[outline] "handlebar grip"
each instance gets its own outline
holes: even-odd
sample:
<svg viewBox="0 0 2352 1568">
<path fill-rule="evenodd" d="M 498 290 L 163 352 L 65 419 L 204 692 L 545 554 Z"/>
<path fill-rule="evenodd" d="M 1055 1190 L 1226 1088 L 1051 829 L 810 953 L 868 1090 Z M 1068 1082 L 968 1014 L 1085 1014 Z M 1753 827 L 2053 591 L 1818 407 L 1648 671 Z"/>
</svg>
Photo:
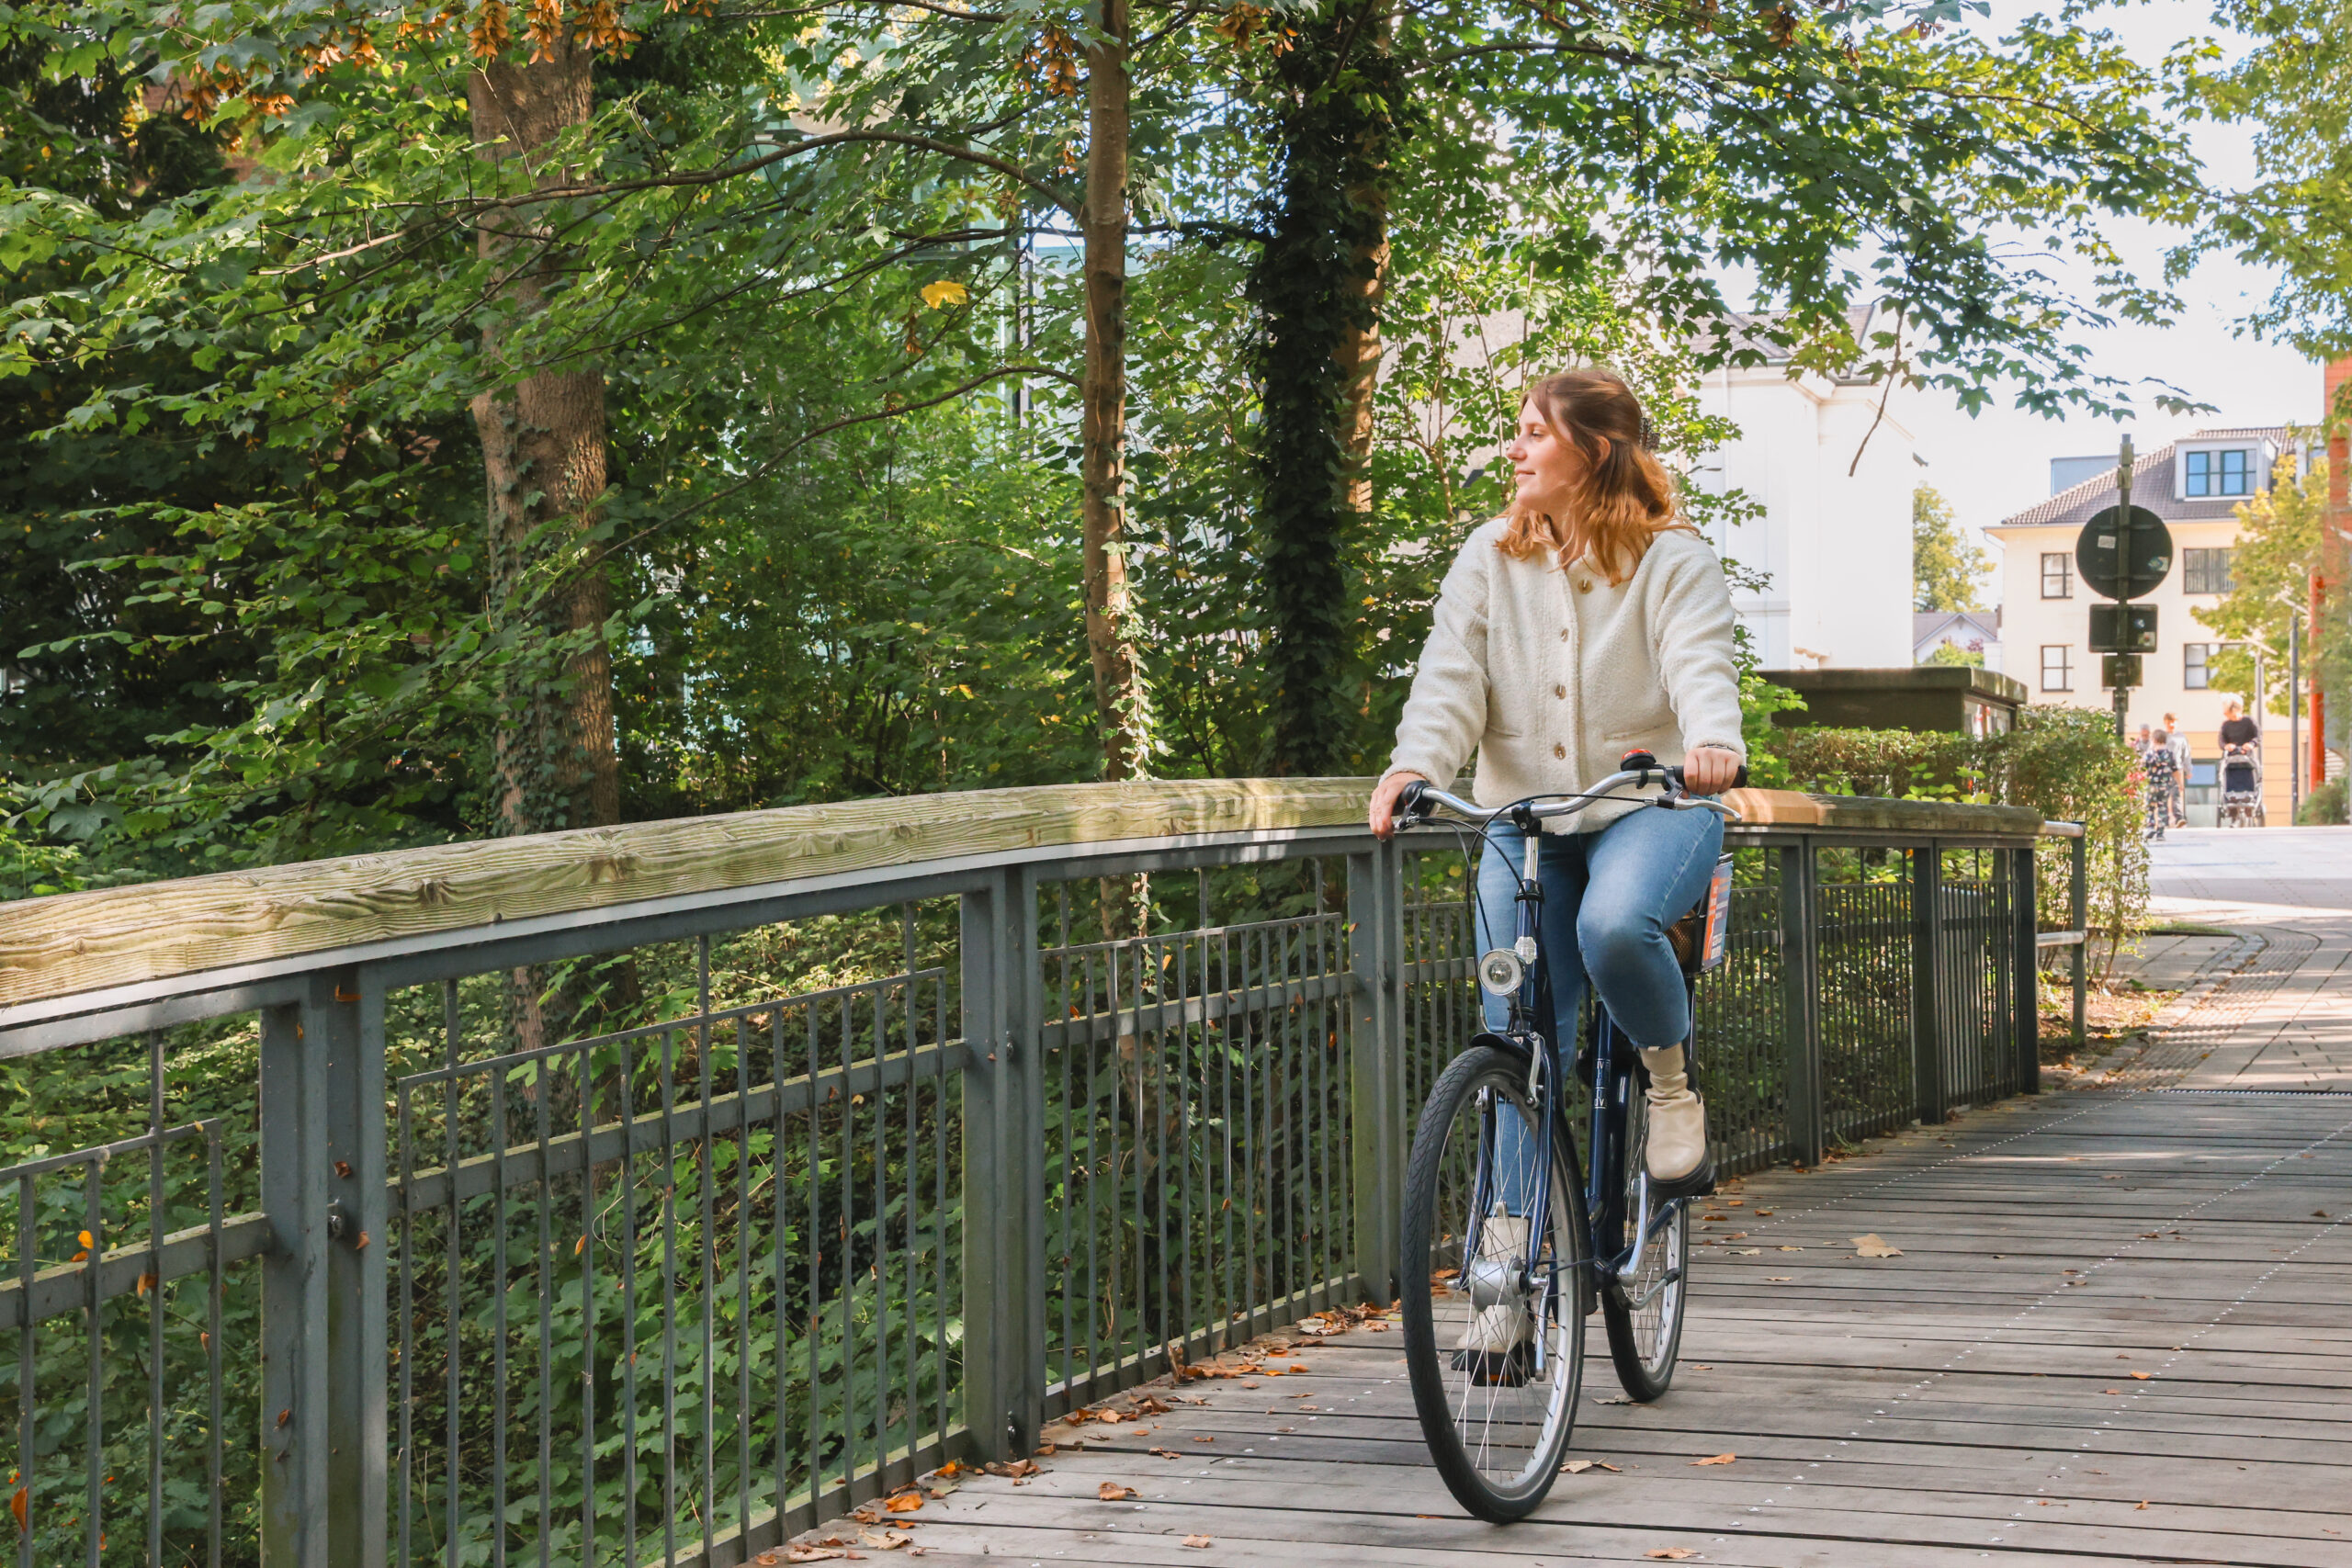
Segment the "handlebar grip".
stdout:
<svg viewBox="0 0 2352 1568">
<path fill-rule="evenodd" d="M 1677 790 L 1688 790 L 1682 765 L 1676 765 L 1664 770 Z M 1749 774 L 1747 765 L 1743 761 L 1736 769 L 1734 778 L 1727 788 L 1738 789 L 1747 787 Z"/>
<path fill-rule="evenodd" d="M 1434 803 L 1427 800 L 1426 796 L 1433 787 L 1428 780 L 1416 779 L 1408 783 L 1397 798 L 1396 818 L 1399 820 L 1426 818 L 1434 813 Z"/>
</svg>

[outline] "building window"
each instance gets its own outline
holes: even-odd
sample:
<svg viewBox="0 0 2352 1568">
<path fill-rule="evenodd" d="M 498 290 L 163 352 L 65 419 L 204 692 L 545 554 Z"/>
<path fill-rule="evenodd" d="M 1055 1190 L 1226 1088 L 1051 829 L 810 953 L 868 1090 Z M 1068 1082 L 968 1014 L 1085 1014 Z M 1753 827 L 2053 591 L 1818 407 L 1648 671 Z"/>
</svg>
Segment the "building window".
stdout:
<svg viewBox="0 0 2352 1568">
<path fill-rule="evenodd" d="M 2205 643 L 2185 643 L 2183 647 L 2184 663 L 2184 687 L 2189 690 L 2204 690 L 2210 687 L 2209 661 L 2216 649 L 2216 645 Z"/>
<path fill-rule="evenodd" d="M 2183 550 L 2184 589 L 2188 593 L 2225 593 L 2232 591 L 2231 565 L 2232 550 L 2226 547 L 2204 548 L 2192 547 Z"/>
<path fill-rule="evenodd" d="M 2041 689 L 2046 692 L 2072 692 L 2072 645 L 2043 645 L 2041 649 Z"/>
<path fill-rule="evenodd" d="M 2071 599 L 2073 595 L 2073 559 L 2070 554 L 2064 552 L 2043 552 L 2041 557 L 2041 596 L 2044 599 Z"/>
<path fill-rule="evenodd" d="M 2229 449 L 2219 451 L 2194 451 L 2186 455 L 2184 494 L 2190 497 L 2248 495 L 2253 466 L 2250 449 Z"/>
</svg>

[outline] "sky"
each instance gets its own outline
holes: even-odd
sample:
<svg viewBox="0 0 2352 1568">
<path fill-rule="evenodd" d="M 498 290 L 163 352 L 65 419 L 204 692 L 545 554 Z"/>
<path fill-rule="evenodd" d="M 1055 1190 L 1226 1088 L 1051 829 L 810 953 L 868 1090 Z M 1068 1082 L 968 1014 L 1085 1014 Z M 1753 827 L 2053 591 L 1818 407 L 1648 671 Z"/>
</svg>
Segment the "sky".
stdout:
<svg viewBox="0 0 2352 1568">
<path fill-rule="evenodd" d="M 1923 393 L 1903 412 L 1927 463 L 1921 476 L 1951 500 L 1965 526 L 1991 525 L 2048 496 L 2051 457 L 2114 453 L 2127 427 L 2142 453 L 2199 429 L 2316 421 L 2322 403 L 2321 367 L 2290 347 L 2235 334 L 2233 328 L 2270 290 L 2270 275 L 2225 256 L 2210 256 L 2177 288 L 2188 308 L 2169 327 L 2122 325 L 2086 337 L 2094 371 L 2132 380 L 2155 375 L 2217 410 L 2208 416 L 2172 417 L 2151 406 L 2129 427 L 2086 416 L 2053 421 L 2014 410 L 2007 396 L 1972 420 L 1949 399 Z M 2213 32 L 2204 4 L 2154 0 L 2098 14 L 2136 59 L 2153 65 L 2180 38 Z M 2236 185 L 2251 176 L 2248 135 L 2241 129 L 2201 124 L 2191 127 L 2192 145 L 2217 184 Z M 2129 263 L 2145 277 L 2154 277 L 2178 231 L 2136 220 L 2110 219 L 2107 231 Z M 1998 28 L 2034 9 L 2013 0 L 1994 0 L 1993 16 L 1978 27 Z"/>
</svg>

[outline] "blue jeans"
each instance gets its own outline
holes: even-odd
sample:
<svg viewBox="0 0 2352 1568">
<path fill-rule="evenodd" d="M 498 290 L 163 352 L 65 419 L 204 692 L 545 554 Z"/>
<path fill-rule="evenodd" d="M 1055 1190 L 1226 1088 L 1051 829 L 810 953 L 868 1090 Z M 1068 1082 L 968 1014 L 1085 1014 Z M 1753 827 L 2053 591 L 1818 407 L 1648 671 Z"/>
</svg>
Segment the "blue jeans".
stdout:
<svg viewBox="0 0 2352 1568">
<path fill-rule="evenodd" d="M 1593 834 L 1541 835 L 1537 872 L 1542 889 L 1541 940 L 1549 969 L 1555 1016 L 1549 1027 L 1555 1070 L 1570 1059 L 1587 976 L 1622 1033 L 1644 1049 L 1682 1044 L 1692 1023 L 1684 977 L 1664 931 L 1703 895 L 1723 842 L 1723 819 L 1711 810 L 1645 807 L 1626 814 Z M 1516 931 L 1518 879 L 1524 866 L 1524 838 L 1507 822 L 1492 831 L 1477 880 L 1478 951 L 1510 945 Z M 1523 1147 L 1528 1133 L 1518 1115 L 1500 1116 L 1496 1154 L 1497 1195 L 1510 1213 L 1523 1213 L 1535 1151 Z M 1487 1027 L 1499 1032 L 1508 1023 L 1509 999 L 1482 991 Z"/>
</svg>

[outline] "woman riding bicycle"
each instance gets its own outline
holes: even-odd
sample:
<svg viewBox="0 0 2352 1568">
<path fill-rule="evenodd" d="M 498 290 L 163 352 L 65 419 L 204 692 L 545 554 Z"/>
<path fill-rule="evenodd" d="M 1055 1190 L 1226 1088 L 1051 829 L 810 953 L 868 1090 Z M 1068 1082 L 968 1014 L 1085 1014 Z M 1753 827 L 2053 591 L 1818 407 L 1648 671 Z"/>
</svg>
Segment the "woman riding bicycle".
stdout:
<svg viewBox="0 0 2352 1568">
<path fill-rule="evenodd" d="M 1372 830 L 1385 838 L 1403 791 L 1417 778 L 1448 784 L 1475 748 L 1478 756 L 1476 798 L 1482 807 L 1587 789 L 1634 750 L 1682 765 L 1692 794 L 1712 795 L 1732 784 L 1745 760 L 1728 585 L 1713 548 L 1680 515 L 1674 481 L 1648 446 L 1641 403 L 1617 375 L 1584 368 L 1545 378 L 1530 386 L 1507 446 L 1517 486 L 1509 513 L 1474 531 L 1445 578 L 1392 755 L 1370 806 Z M 1711 1177 L 1702 1103 L 1690 1083 L 1683 1047 L 1692 1023 L 1684 978 L 1665 931 L 1702 896 L 1721 848 L 1722 822 L 1712 811 L 1659 811 L 1628 800 L 1604 802 L 1548 829 L 1539 857 L 1545 951 L 1554 954 L 1555 1043 L 1574 1040 L 1585 976 L 1641 1055 L 1650 1078 L 1646 1168 L 1662 1195 L 1705 1189 Z M 1523 840 L 1507 822 L 1497 826 L 1479 875 L 1480 949 L 1507 942 Z M 1489 1027 L 1503 1028 L 1504 999 L 1486 995 Z"/>
</svg>

